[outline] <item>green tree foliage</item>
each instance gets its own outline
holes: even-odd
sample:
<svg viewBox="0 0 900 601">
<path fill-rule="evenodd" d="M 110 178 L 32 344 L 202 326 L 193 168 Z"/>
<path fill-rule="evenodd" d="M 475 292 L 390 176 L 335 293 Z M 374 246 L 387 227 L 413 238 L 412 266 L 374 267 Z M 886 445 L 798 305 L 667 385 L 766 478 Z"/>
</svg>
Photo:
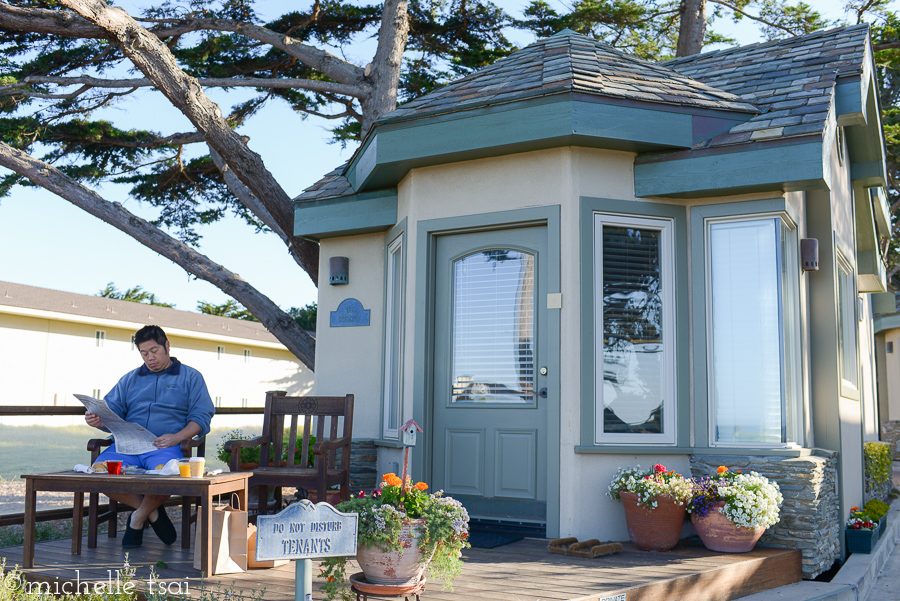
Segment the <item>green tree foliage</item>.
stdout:
<svg viewBox="0 0 900 601">
<path fill-rule="evenodd" d="M 175 308 L 174 304 L 165 303 L 156 299 L 156 295 L 145 290 L 139 285 L 127 289 L 123 291 L 118 290 L 113 282 L 109 282 L 105 288 L 98 292 L 97 296 L 107 298 L 133 302 L 140 303 L 169 308 Z"/>
<path fill-rule="evenodd" d="M 239 303 L 230 299 L 224 303 L 217 305 L 203 301 L 198 302 L 197 309 L 200 313 L 236 319 L 251 321 L 260 321 Z"/>
<path fill-rule="evenodd" d="M 288 313 L 298 324 L 302 328 L 307 331 L 312 332 L 316 332 L 317 308 L 317 303 L 311 303 L 301 308 L 293 307 L 289 309 Z"/>
<path fill-rule="evenodd" d="M 266 229 L 262 222 L 231 193 L 206 150 L 203 137 L 192 133 L 121 128 L 111 121 L 91 118 L 97 110 L 124 102 L 139 89 L 124 85 L 116 89 L 89 87 L 69 99 L 56 83 L 25 84 L 27 78 L 80 76 L 89 71 L 100 79 L 119 79 L 131 65 L 114 44 L 102 39 L 88 39 L 32 33 L 4 33 L 0 38 L 0 76 L 7 89 L 0 89 L 0 140 L 37 156 L 81 181 L 91 183 L 109 181 L 129 185 L 131 196 L 160 209 L 155 225 L 165 227 L 193 246 L 201 239 L 200 227 L 232 214 L 258 230 Z M 170 27 L 174 35 L 162 35 L 183 70 L 192 77 L 213 79 L 304 80 L 333 81 L 328 77 L 274 47 L 232 31 L 218 31 L 202 24 L 217 20 L 258 25 L 314 46 L 332 45 L 346 51 L 358 41 L 377 34 L 382 8 L 380 3 L 355 5 L 332 0 L 318 2 L 267 21 L 260 18 L 253 0 L 194 0 L 165 2 L 142 12 L 141 24 L 158 30 Z M 503 11 L 485 0 L 453 0 L 449 2 L 410 1 L 409 6 L 410 30 L 398 98 L 413 99 L 456 77 L 489 64 L 515 49 L 502 32 L 512 21 Z M 360 136 L 361 108 L 353 96 L 260 84 L 252 97 L 222 108 L 232 128 L 239 128 L 272 101 L 286 103 L 302 119 L 311 114 L 334 120 L 333 141 L 354 144 Z M 54 9 L 54 0 L 13 0 L 8 4 Z M 0 178 L 0 198 L 14 185 L 24 183 L 18 175 Z M 183 34 L 184 27 L 198 30 Z"/>
</svg>

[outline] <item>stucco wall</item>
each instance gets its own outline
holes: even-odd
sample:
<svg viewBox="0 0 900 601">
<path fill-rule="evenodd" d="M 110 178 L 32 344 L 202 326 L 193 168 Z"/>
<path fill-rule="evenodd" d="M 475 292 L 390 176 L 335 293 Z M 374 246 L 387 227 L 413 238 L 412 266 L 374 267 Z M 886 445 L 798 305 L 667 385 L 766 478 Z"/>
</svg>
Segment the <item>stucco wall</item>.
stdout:
<svg viewBox="0 0 900 601">
<path fill-rule="evenodd" d="M 318 303 L 315 391 L 317 395 L 337 395 L 354 394 L 354 438 L 381 438 L 381 398 L 383 349 L 385 236 L 380 233 L 360 236 L 322 240 L 320 247 L 320 281 Z M 355 298 L 370 311 L 369 326 L 329 327 L 330 315 L 346 298 Z M 329 257 L 344 256 L 349 258 L 349 284 L 332 286 L 328 284 Z"/>
<path fill-rule="evenodd" d="M 104 396 L 123 374 L 142 365 L 139 353 L 130 344 L 135 328 L 69 322 L 64 319 L 49 319 L 0 313 L 0 337 L 4 342 L 0 347 L 0 403 L 7 405 L 42 405 L 81 406 L 72 395 L 76 393 L 91 394 L 98 388 Z M 246 397 L 248 406 L 263 406 L 266 390 L 286 390 L 291 394 L 310 394 L 314 375 L 285 349 L 275 349 L 242 339 L 204 340 L 170 333 L 171 354 L 203 374 L 212 398 L 221 397 L 222 407 L 240 407 Z M 262 420 L 246 416 L 217 416 L 212 423 L 214 427 L 235 427 Z M 41 424 L 54 425 L 84 424 L 83 418 L 59 416 L 51 418 L 41 417 Z M 36 423 L 33 417 L 6 417 L 0 423 L 8 425 L 26 425 Z M 103 346 L 97 347 L 95 334 L 98 329 L 107 333 Z M 217 346 L 225 347 L 225 356 L 218 358 Z M 251 351 L 250 360 L 245 362 L 244 349 Z"/>
</svg>

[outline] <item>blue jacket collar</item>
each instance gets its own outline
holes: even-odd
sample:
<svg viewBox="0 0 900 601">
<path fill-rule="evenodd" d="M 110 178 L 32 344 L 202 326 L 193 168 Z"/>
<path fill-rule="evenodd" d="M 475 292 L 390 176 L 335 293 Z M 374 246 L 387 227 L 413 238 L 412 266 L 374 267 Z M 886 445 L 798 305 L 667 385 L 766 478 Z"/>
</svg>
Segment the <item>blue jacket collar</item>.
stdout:
<svg viewBox="0 0 900 601">
<path fill-rule="evenodd" d="M 167 374 L 177 376 L 180 372 L 181 364 L 176 357 L 171 357 L 172 362 L 170 366 L 161 372 L 154 372 L 149 369 L 146 364 L 142 364 L 137 375 L 141 376 L 158 375 L 156 376 Z"/>
</svg>

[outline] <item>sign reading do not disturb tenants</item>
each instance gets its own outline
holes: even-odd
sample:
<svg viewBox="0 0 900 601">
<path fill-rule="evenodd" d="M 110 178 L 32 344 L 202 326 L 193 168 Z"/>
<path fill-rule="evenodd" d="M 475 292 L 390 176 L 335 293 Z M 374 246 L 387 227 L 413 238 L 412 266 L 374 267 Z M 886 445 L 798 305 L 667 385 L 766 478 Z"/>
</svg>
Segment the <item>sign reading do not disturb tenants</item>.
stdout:
<svg viewBox="0 0 900 601">
<path fill-rule="evenodd" d="M 355 556 L 357 549 L 358 513 L 342 513 L 327 503 L 314 504 L 305 499 L 289 506 L 279 513 L 272 515 L 260 515 L 257 519 L 257 534 L 256 561 L 286 559 L 308 559 L 345 556 Z"/>
</svg>

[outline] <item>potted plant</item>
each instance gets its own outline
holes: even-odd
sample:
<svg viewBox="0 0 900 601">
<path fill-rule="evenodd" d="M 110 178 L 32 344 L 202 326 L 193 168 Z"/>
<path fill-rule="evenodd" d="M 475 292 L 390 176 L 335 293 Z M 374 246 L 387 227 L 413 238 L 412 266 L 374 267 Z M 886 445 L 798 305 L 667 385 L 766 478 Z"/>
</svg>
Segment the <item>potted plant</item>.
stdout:
<svg viewBox="0 0 900 601">
<path fill-rule="evenodd" d="M 632 468 L 619 468 L 608 489 L 608 496 L 623 503 L 627 528 L 630 540 L 640 548 L 647 550 L 667 551 L 677 544 L 685 517 L 685 504 L 691 499 L 691 483 L 681 475 L 667 469 L 661 464 L 657 464 L 649 471 L 642 471 L 639 466 Z"/>
<path fill-rule="evenodd" d="M 850 518 L 848 519 L 845 531 L 845 540 L 848 553 L 870 553 L 878 539 L 879 533 L 879 525 L 866 512 L 858 507 L 853 507 L 850 511 Z"/>
<path fill-rule="evenodd" d="M 715 476 L 692 479 L 693 495 L 688 507 L 692 523 L 705 546 L 711 550 L 722 552 L 746 552 L 751 551 L 766 529 L 779 521 L 779 509 L 783 501 L 778 485 L 755 472 L 744 474 L 740 471 L 730 472 L 726 466 L 720 466 Z"/>
<path fill-rule="evenodd" d="M 468 513 L 458 500 L 443 495 L 442 491 L 431 494 L 426 493 L 428 486 L 422 482 L 414 484 L 408 477 L 405 487 L 399 477 L 392 473 L 384 475 L 381 487 L 369 494 L 361 492 L 359 496 L 336 505 L 340 511 L 359 514 L 357 559 L 367 583 L 401 588 L 418 585 L 426 568 L 430 577 L 443 579 L 445 590 L 452 590 L 452 581 L 462 570 L 461 551 L 468 546 Z M 323 561 L 321 577 L 326 579 L 323 589 L 327 600 L 345 596 L 346 576 L 346 558 L 330 558 Z"/>
<path fill-rule="evenodd" d="M 866 503 L 864 507 L 865 512 L 871 517 L 873 521 L 877 522 L 879 526 L 879 539 L 884 535 L 887 524 L 887 515 L 890 509 L 890 506 L 882 501 L 876 499 L 872 499 Z"/>
<path fill-rule="evenodd" d="M 217 446 L 217 458 L 226 464 L 230 465 L 231 453 L 226 447 L 226 443 L 231 440 L 249 440 L 255 436 L 245 435 L 241 429 L 236 429 L 224 434 L 221 441 Z M 260 461 L 261 446 L 242 448 L 240 456 L 240 470 L 248 471 L 259 467 Z M 303 438 L 298 438 L 295 450 L 294 464 L 300 464 L 302 451 L 300 447 Z M 287 437 L 285 437 L 281 457 L 282 464 L 286 466 L 287 456 Z M 310 450 L 308 458 L 308 467 L 314 467 L 314 455 Z M 269 457 L 270 463 L 274 463 L 274 446 L 270 444 Z M 310 449 L 317 442 L 315 436 L 310 436 Z"/>
</svg>

